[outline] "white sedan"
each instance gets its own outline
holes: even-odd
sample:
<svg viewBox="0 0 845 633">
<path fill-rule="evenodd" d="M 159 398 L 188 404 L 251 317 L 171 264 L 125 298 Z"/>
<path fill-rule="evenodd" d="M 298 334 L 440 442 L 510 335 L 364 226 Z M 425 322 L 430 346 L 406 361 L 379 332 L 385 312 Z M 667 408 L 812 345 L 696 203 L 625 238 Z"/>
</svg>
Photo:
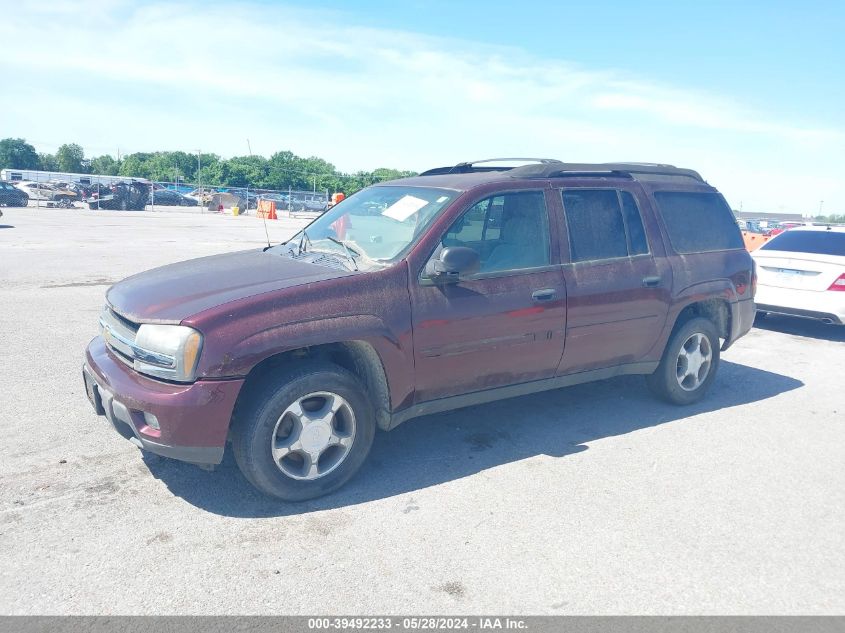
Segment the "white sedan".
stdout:
<svg viewBox="0 0 845 633">
<path fill-rule="evenodd" d="M 793 228 L 778 235 L 751 253 L 757 268 L 757 290 L 755 298 L 758 312 L 775 313 L 817 319 L 830 323 L 845 324 L 845 227 L 833 227 L 810 226 Z"/>
</svg>

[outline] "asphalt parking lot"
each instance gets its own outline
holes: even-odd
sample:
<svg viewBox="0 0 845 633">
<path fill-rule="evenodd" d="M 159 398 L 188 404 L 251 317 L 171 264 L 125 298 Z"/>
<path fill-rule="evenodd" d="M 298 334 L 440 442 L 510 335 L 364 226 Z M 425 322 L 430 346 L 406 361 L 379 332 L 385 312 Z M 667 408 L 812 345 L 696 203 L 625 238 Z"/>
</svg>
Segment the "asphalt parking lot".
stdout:
<svg viewBox="0 0 845 633">
<path fill-rule="evenodd" d="M 465 613 L 562 614 L 840 614 L 845 611 L 845 329 L 785 318 L 769 318 L 726 353 L 710 395 L 697 406 L 678 408 L 653 400 L 639 377 L 626 377 L 414 420 L 377 438 L 368 463 L 350 485 L 329 497 L 297 505 L 264 499 L 246 483 L 229 455 L 214 473 L 141 453 L 95 415 L 84 394 L 80 368 L 85 345 L 97 332 L 97 319 L 108 285 L 134 272 L 181 259 L 263 245 L 265 229 L 257 218 L 162 212 L 106 212 L 5 208 L 0 224 L 0 425 L 3 435 L 0 471 L 0 614 L 192 614 L 196 613 L 349 614 Z M 270 238 L 276 242 L 293 233 L 303 220 L 267 221 Z"/>
</svg>

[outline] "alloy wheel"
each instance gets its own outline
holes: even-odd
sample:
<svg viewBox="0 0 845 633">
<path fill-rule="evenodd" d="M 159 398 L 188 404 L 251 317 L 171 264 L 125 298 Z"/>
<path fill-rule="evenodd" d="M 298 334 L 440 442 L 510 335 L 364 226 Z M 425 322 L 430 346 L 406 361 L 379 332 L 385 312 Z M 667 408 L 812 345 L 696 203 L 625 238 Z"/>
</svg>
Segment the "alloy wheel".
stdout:
<svg viewBox="0 0 845 633">
<path fill-rule="evenodd" d="M 677 360 L 676 371 L 677 382 L 684 391 L 695 391 L 706 380 L 712 366 L 713 352 L 709 338 L 705 335 L 699 332 L 691 335 L 680 348 Z"/>
<path fill-rule="evenodd" d="M 315 392 L 303 396 L 287 407 L 277 421 L 271 439 L 271 450 L 274 463 L 286 476 L 299 480 L 313 480 L 324 476 L 336 469 L 347 457 L 355 439 L 356 423 L 353 409 L 342 396 L 329 392 Z"/>
</svg>

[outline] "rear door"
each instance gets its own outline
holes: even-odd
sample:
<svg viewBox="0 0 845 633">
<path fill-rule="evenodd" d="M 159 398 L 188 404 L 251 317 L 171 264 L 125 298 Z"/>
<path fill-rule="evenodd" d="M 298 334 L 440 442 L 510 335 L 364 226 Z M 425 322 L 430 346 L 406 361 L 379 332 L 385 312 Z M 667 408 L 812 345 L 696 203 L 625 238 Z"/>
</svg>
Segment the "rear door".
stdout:
<svg viewBox="0 0 845 633">
<path fill-rule="evenodd" d="M 646 232 L 645 227 L 653 225 L 652 217 L 643 215 L 641 209 L 649 209 L 638 188 L 627 183 L 612 187 L 572 187 L 559 189 L 568 240 L 569 262 L 563 266 L 568 298 L 568 311 L 565 350 L 558 371 L 559 375 L 637 362 L 646 359 L 657 341 L 666 320 L 671 296 L 672 272 L 664 256 L 662 241 L 653 238 L 657 230 Z"/>
</svg>

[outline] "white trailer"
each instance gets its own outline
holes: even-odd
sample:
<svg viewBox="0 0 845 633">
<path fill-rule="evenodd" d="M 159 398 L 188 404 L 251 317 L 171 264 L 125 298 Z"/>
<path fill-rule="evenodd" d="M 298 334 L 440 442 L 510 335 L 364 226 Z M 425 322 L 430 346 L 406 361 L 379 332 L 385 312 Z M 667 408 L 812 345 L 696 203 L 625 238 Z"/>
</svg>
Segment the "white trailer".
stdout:
<svg viewBox="0 0 845 633">
<path fill-rule="evenodd" d="M 1 169 L 0 174 L 0 180 L 15 182 L 20 181 L 77 183 L 83 185 L 109 185 L 122 182 L 138 181 L 148 183 L 147 179 L 122 176 L 113 176 L 93 174 L 86 174 L 16 169 Z"/>
</svg>

